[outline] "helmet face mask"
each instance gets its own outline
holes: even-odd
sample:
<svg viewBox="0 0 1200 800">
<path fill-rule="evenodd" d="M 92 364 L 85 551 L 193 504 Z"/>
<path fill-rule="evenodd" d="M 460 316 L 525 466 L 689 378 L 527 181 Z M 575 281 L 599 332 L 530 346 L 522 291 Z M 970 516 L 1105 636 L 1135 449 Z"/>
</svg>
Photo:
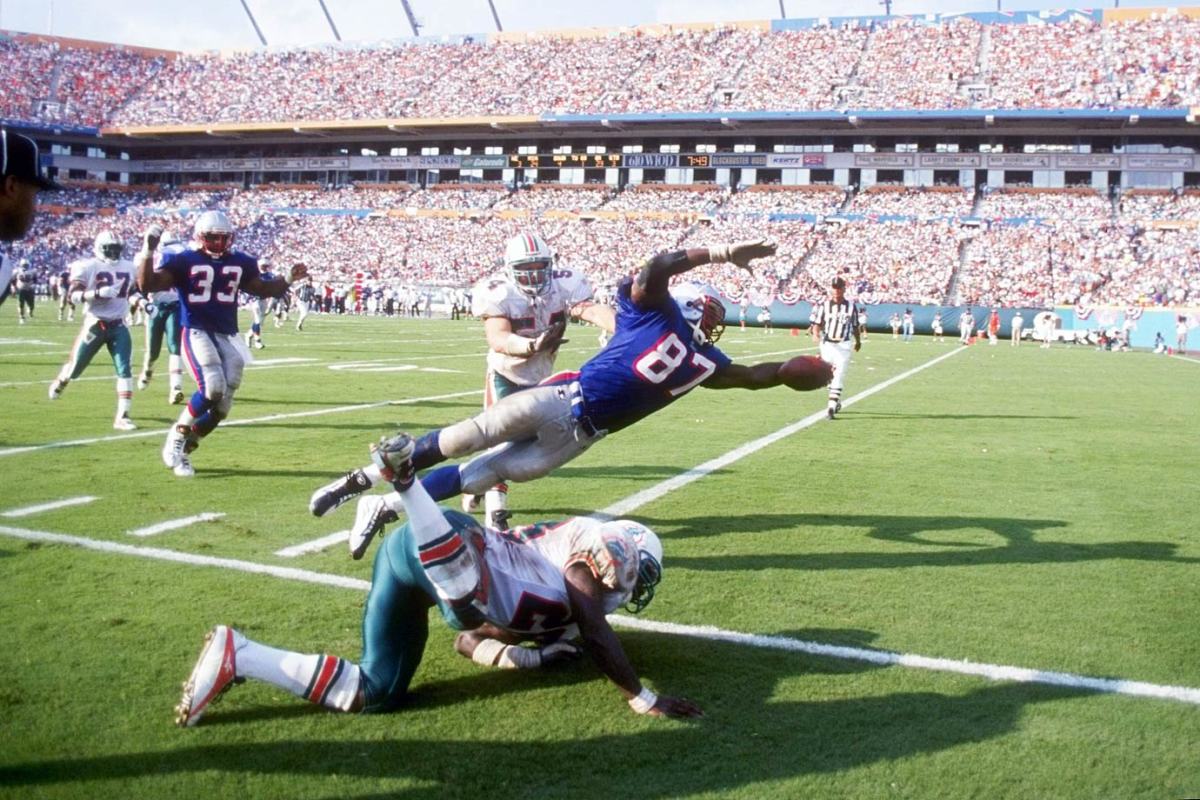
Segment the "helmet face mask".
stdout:
<svg viewBox="0 0 1200 800">
<path fill-rule="evenodd" d="M 97 237 L 94 244 L 93 250 L 96 257 L 102 260 L 110 262 L 114 262 L 120 259 L 124 249 L 124 245 L 121 239 L 115 235 L 112 231 L 102 231 Z"/>
<path fill-rule="evenodd" d="M 671 293 L 685 320 L 693 332 L 693 339 L 698 346 L 715 344 L 724 332 L 726 313 L 725 306 L 712 289 L 691 284 L 686 284 L 672 288 Z"/>
<path fill-rule="evenodd" d="M 194 228 L 194 235 L 197 245 L 210 256 L 219 257 L 227 253 L 232 246 L 234 235 L 232 224 L 224 213 L 219 211 L 206 211 L 198 219 Z"/>
<path fill-rule="evenodd" d="M 627 540 L 634 544 L 638 555 L 637 579 L 629 599 L 624 607 L 631 613 L 638 613 L 649 605 L 655 595 L 655 589 L 662 579 L 663 571 L 663 554 L 661 540 L 650 528 L 632 520 L 622 519 L 605 523 L 604 528 L 619 530 Z"/>
<path fill-rule="evenodd" d="M 510 239 L 506 244 L 504 262 L 508 278 L 521 291 L 528 296 L 533 297 L 543 294 L 549 289 L 552 279 L 553 252 L 541 236 L 531 232 L 524 232 Z"/>
</svg>

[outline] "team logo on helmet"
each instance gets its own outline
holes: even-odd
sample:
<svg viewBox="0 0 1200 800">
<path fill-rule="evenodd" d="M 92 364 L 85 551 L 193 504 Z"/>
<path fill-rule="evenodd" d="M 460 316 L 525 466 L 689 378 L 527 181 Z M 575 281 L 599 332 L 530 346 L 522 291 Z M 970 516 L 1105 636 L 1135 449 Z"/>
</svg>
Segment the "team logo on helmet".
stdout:
<svg viewBox="0 0 1200 800">
<path fill-rule="evenodd" d="M 637 579 L 631 597 L 624 607 L 632 613 L 637 613 L 647 607 L 653 598 L 656 587 L 661 580 L 663 571 L 663 552 L 661 542 L 656 534 L 646 526 L 631 520 L 616 520 L 604 524 L 601 529 L 610 533 L 618 533 L 636 549 L 638 557 Z M 610 553 L 614 548 L 609 544 Z"/>
<path fill-rule="evenodd" d="M 102 231 L 97 237 L 94 243 L 94 252 L 97 258 L 105 261 L 114 262 L 120 259 L 124 249 L 123 241 L 112 231 Z"/>
<path fill-rule="evenodd" d="M 550 287 L 552 276 L 553 251 L 540 235 L 530 232 L 523 232 L 512 238 L 507 242 L 505 250 L 505 269 L 510 280 L 524 293 L 532 297 L 545 293 Z"/>
<path fill-rule="evenodd" d="M 194 236 L 197 244 L 200 248 L 211 256 L 218 257 L 224 255 L 232 245 L 234 237 L 234 229 L 228 217 L 222 211 L 205 211 L 197 220 L 194 227 Z"/>
<path fill-rule="evenodd" d="M 716 343 L 724 331 L 726 310 L 716 291 L 710 287 L 694 284 L 682 284 L 671 288 L 670 294 L 680 309 L 685 320 L 693 332 L 693 339 L 698 347 Z"/>
</svg>

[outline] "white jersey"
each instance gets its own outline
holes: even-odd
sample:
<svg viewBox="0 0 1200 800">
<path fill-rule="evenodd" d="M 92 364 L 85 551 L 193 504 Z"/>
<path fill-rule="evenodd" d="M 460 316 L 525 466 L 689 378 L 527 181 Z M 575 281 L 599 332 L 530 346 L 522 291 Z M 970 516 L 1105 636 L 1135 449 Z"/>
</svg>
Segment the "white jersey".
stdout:
<svg viewBox="0 0 1200 800">
<path fill-rule="evenodd" d="M 82 284 L 85 290 L 93 290 L 106 286 L 115 286 L 118 294 L 112 298 L 96 297 L 88 301 L 87 313 L 101 320 L 108 321 L 124 320 L 129 310 L 129 293 L 136 288 L 136 270 L 133 263 L 127 260 L 107 261 L 96 258 L 89 258 L 73 262 L 70 266 L 70 279 L 73 284 L 77 283 Z"/>
<path fill-rule="evenodd" d="M 153 264 L 155 271 L 167 257 L 184 251 L 188 247 L 179 241 L 160 248 L 156 251 Z M 179 302 L 180 298 L 175 287 L 166 290 L 151 292 L 149 298 L 150 302 L 164 305 Z"/>
<path fill-rule="evenodd" d="M 554 269 L 552 280 L 545 293 L 531 298 L 510 281 L 504 273 L 499 273 L 479 282 L 473 290 L 472 315 L 480 318 L 501 317 L 509 319 L 514 333 L 533 339 L 559 320 L 565 322 L 569 309 L 592 298 L 593 292 L 590 282 L 580 272 L 569 269 Z M 488 351 L 487 360 L 488 368 L 520 386 L 533 386 L 553 374 L 555 355 L 553 351 L 537 353 L 525 358 L 511 356 L 502 352 Z"/>
<path fill-rule="evenodd" d="M 542 558 L 524 558 L 512 565 L 517 573 L 528 572 L 531 581 L 543 580 L 549 575 L 554 575 L 553 582 L 563 583 L 563 573 L 574 564 L 584 564 L 605 588 L 603 595 L 605 613 L 611 613 L 629 601 L 636 586 L 638 576 L 639 558 L 636 545 L 621 532 L 601 532 L 601 521 L 586 517 L 575 517 L 559 523 L 541 523 L 518 528 L 499 534 L 500 538 L 537 552 Z M 502 574 L 493 570 L 492 594 L 519 598 L 519 592 L 504 590 L 498 585 Z"/>
<path fill-rule="evenodd" d="M 9 287 L 16 264 L 8 255 L 0 254 L 0 295 L 2 295 Z"/>
<path fill-rule="evenodd" d="M 19 268 L 15 273 L 14 278 L 16 285 L 17 291 L 26 291 L 34 288 L 36 281 L 36 274 L 30 269 Z"/>
</svg>

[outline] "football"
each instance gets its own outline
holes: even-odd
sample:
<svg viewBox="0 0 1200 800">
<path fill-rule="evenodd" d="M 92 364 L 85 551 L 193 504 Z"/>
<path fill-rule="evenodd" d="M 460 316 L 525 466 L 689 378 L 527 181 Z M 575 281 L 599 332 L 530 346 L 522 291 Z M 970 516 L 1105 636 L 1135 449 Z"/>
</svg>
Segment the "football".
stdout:
<svg viewBox="0 0 1200 800">
<path fill-rule="evenodd" d="M 777 371 L 777 376 L 783 384 L 797 391 L 808 391 L 818 389 L 827 385 L 832 378 L 832 366 L 817 356 L 797 356 L 781 364 Z"/>
</svg>

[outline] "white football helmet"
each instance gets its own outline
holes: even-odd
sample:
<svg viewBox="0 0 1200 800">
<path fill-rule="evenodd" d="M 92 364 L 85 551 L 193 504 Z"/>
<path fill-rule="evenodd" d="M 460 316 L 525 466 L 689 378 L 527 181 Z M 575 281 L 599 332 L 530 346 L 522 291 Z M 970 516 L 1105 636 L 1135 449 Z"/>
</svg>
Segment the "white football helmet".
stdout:
<svg viewBox="0 0 1200 800">
<path fill-rule="evenodd" d="M 113 231 L 107 230 L 101 232 L 95 239 L 93 250 L 96 257 L 101 260 L 109 262 L 115 262 L 119 260 L 124 250 L 124 243 Z"/>
<path fill-rule="evenodd" d="M 194 227 L 194 235 L 197 245 L 208 254 L 215 257 L 219 257 L 225 254 L 232 245 L 234 237 L 234 229 L 228 217 L 221 211 L 212 210 L 204 212 L 197 220 Z"/>
<path fill-rule="evenodd" d="M 693 340 L 697 346 L 715 344 L 723 333 L 726 310 L 716 291 L 710 287 L 692 283 L 675 285 L 670 290 L 670 294 L 680 309 L 685 320 L 693 332 Z"/>
<path fill-rule="evenodd" d="M 625 608 L 632 613 L 638 613 L 649 605 L 654 596 L 655 588 L 661 580 L 663 571 L 663 549 L 660 539 L 651 529 L 633 520 L 621 519 L 604 523 L 600 529 L 602 533 L 619 533 L 636 546 L 639 556 L 637 580 L 630 599 Z"/>
<path fill-rule="evenodd" d="M 258 266 L 261 274 L 271 274 L 273 265 L 270 257 L 259 257 Z"/>
<path fill-rule="evenodd" d="M 545 293 L 550 287 L 552 276 L 553 252 L 541 236 L 532 232 L 522 232 L 509 240 L 506 245 L 504 258 L 505 268 L 509 278 L 522 292 L 531 297 Z"/>
</svg>

